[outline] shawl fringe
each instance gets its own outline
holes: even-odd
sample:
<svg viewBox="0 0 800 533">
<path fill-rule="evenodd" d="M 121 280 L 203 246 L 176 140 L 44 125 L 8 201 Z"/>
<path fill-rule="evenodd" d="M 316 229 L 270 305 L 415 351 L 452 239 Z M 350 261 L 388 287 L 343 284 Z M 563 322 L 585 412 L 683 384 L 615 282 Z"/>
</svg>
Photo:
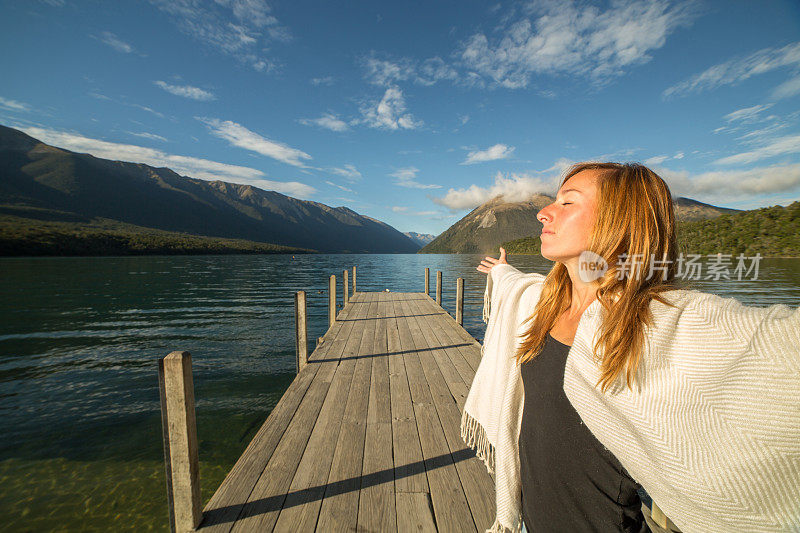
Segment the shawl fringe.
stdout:
<svg viewBox="0 0 800 533">
<path fill-rule="evenodd" d="M 503 525 L 496 519 L 490 528 L 486 530 L 486 533 L 521 533 L 521 525 L 516 528 L 510 528 Z"/>
<path fill-rule="evenodd" d="M 495 467 L 495 447 L 489 442 L 484 428 L 477 420 L 470 415 L 465 410 L 462 415 L 461 428 L 461 436 L 467 446 L 474 450 L 477 457 L 483 461 L 489 473 L 493 476 Z"/>
</svg>

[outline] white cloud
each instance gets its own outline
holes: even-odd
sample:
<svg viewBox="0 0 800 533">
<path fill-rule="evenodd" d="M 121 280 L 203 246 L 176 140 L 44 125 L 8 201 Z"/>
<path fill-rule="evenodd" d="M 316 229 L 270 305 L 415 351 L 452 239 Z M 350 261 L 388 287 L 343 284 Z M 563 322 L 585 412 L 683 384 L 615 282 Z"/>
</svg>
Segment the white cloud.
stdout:
<svg viewBox="0 0 800 533">
<path fill-rule="evenodd" d="M 449 189 L 445 196 L 441 198 L 433 198 L 434 202 L 455 211 L 474 208 L 497 196 L 502 196 L 509 201 L 522 201 L 534 194 L 546 194 L 546 192 L 555 188 L 553 178 L 545 178 L 535 177 L 523 174 L 515 174 L 505 175 L 499 172 L 495 175 L 493 184 L 487 188 L 481 187 L 474 184 L 467 188 L 461 189 Z"/>
<path fill-rule="evenodd" d="M 120 39 L 113 33 L 108 31 L 104 31 L 98 39 L 102 42 L 111 47 L 119 52 L 126 53 L 131 53 L 135 50 L 131 45 L 125 42 Z"/>
<path fill-rule="evenodd" d="M 15 111 L 30 111 L 30 106 L 24 103 L 10 99 L 0 97 L 0 107 L 8 110 Z"/>
<path fill-rule="evenodd" d="M 717 171 L 707 172 L 692 176 L 685 172 L 659 169 L 658 172 L 667 182 L 673 195 L 696 198 L 700 195 L 706 201 L 716 201 L 750 197 L 755 195 L 781 193 L 792 191 L 797 191 L 800 186 L 800 164 L 790 164 L 755 168 L 747 170 Z"/>
<path fill-rule="evenodd" d="M 335 114 L 329 113 L 325 113 L 320 118 L 312 119 L 301 119 L 298 121 L 302 124 L 310 126 L 315 126 L 339 132 L 348 130 L 349 128 L 348 124 L 339 118 Z"/>
<path fill-rule="evenodd" d="M 259 71 L 270 71 L 276 68 L 276 63 L 262 54 L 269 49 L 270 41 L 286 42 L 292 39 L 288 29 L 280 24 L 276 17 L 272 15 L 270 6 L 262 0 L 151 0 L 158 8 L 172 16 L 178 28 L 183 32 L 208 46 L 233 57 Z"/>
<path fill-rule="evenodd" d="M 727 114 L 723 117 L 728 123 L 736 121 L 746 123 L 754 121 L 759 115 L 763 111 L 772 107 L 772 104 L 762 104 L 740 109 Z"/>
<path fill-rule="evenodd" d="M 413 167 L 406 167 L 400 169 L 389 175 L 396 178 L 395 185 L 408 188 L 427 189 L 434 189 L 441 188 L 441 185 L 429 184 L 423 184 L 416 181 L 416 176 L 420 169 Z"/>
<path fill-rule="evenodd" d="M 784 82 L 774 89 L 772 93 L 772 98 L 777 99 L 781 99 L 791 97 L 800 94 L 800 74 Z"/>
<path fill-rule="evenodd" d="M 749 151 L 722 158 L 715 161 L 716 164 L 724 165 L 739 164 L 749 164 L 764 159 L 781 155 L 800 153 L 800 135 L 791 135 L 773 139 L 766 144 L 754 150 Z"/>
<path fill-rule="evenodd" d="M 362 175 L 356 168 L 353 164 L 346 164 L 341 168 L 330 168 L 329 171 L 345 178 L 350 182 L 353 183 L 361 179 Z"/>
<path fill-rule="evenodd" d="M 310 199 L 316 192 L 315 188 L 304 183 L 293 181 L 283 182 L 268 180 L 253 180 L 247 184 L 266 190 L 270 190 L 291 196 L 296 198 L 305 199 Z"/>
<path fill-rule="evenodd" d="M 503 144 L 496 144 L 482 151 L 473 151 L 469 152 L 465 161 L 460 164 L 464 165 L 471 164 L 508 158 L 513 152 L 516 149 Z"/>
<path fill-rule="evenodd" d="M 693 17 L 688 3 L 670 7 L 666 2 L 658 0 L 645 1 L 623 0 L 612 3 L 610 8 L 604 11 L 596 7 L 569 1 L 550 0 L 536 3 L 532 11 L 535 19 L 524 18 L 506 27 L 501 39 L 492 42 L 485 34 L 474 34 L 459 51 L 463 65 L 478 75 L 489 78 L 495 83 L 506 88 L 525 88 L 534 74 L 566 74 L 589 77 L 596 84 L 606 83 L 610 77 L 621 75 L 626 68 L 647 62 L 651 59 L 650 52 L 664 46 L 668 35 L 681 26 L 690 23 Z"/>
<path fill-rule="evenodd" d="M 347 192 L 353 193 L 354 191 L 351 189 L 346 187 L 327 180 L 326 179 L 325 183 L 333 187 L 339 188 L 341 190 Z"/>
<path fill-rule="evenodd" d="M 363 117 L 361 121 L 370 127 L 384 129 L 396 130 L 401 129 L 415 129 L 422 126 L 422 121 L 419 121 L 410 114 L 406 112 L 406 106 L 404 97 L 402 91 L 396 87 L 389 87 L 380 101 L 362 106 L 361 110 Z"/>
<path fill-rule="evenodd" d="M 163 81 L 153 81 L 154 84 L 164 90 L 174 95 L 200 101 L 209 101 L 215 99 L 215 94 L 200 88 L 187 85 L 183 86 L 173 85 L 167 83 Z"/>
<path fill-rule="evenodd" d="M 401 81 L 411 81 L 421 85 L 430 86 L 444 80 L 457 81 L 459 77 L 456 70 L 439 57 L 431 57 L 421 62 L 408 58 L 402 58 L 394 60 L 379 59 L 374 52 L 361 61 L 365 71 L 365 77 L 369 83 L 384 87 L 390 87 Z"/>
<path fill-rule="evenodd" d="M 667 89 L 663 93 L 664 97 L 697 93 L 727 85 L 734 85 L 755 76 L 769 72 L 782 67 L 800 67 L 800 41 L 780 48 L 767 48 L 760 50 L 745 57 L 735 58 L 713 66 L 698 74 Z M 778 92 L 791 93 L 791 79 L 787 88 Z"/>
<path fill-rule="evenodd" d="M 644 164 L 650 166 L 654 165 L 658 165 L 669 159 L 669 156 L 665 155 L 659 155 L 661 156 L 657 156 L 649 158 L 645 160 L 644 159 Z"/>
<path fill-rule="evenodd" d="M 365 77 L 371 84 L 382 86 L 387 86 L 392 85 L 398 81 L 404 81 L 414 76 L 415 68 L 412 60 L 404 58 L 394 61 L 379 59 L 374 54 L 362 60 L 366 72 Z"/>
<path fill-rule="evenodd" d="M 324 76 L 326 77 L 312 78 L 311 83 L 316 86 L 327 85 L 331 85 L 335 82 L 335 78 L 332 76 Z"/>
<path fill-rule="evenodd" d="M 155 149 L 133 145 L 110 142 L 86 137 L 79 134 L 38 127 L 20 128 L 27 134 L 48 144 L 81 153 L 87 153 L 100 158 L 141 163 L 156 167 L 167 167 L 180 174 L 211 181 L 218 180 L 255 186 L 267 190 L 272 190 L 302 198 L 310 198 L 316 191 L 313 187 L 299 182 L 283 182 L 266 180 L 262 171 L 248 167 L 227 164 L 205 159 L 171 154 Z"/>
<path fill-rule="evenodd" d="M 408 210 L 408 207 L 402 206 L 393 206 L 391 209 L 393 212 L 398 213 L 404 212 Z"/>
<path fill-rule="evenodd" d="M 169 141 L 165 137 L 155 134 L 146 132 L 142 132 L 138 133 L 134 132 L 126 132 L 131 135 L 152 140 L 156 140 L 164 142 Z"/>
<path fill-rule="evenodd" d="M 305 168 L 303 161 L 313 159 L 310 155 L 300 150 L 288 146 L 282 143 L 273 141 L 263 137 L 239 124 L 231 121 L 224 121 L 212 118 L 197 117 L 201 122 L 205 123 L 213 134 L 227 141 L 231 144 L 266 156 L 291 165 Z"/>
</svg>

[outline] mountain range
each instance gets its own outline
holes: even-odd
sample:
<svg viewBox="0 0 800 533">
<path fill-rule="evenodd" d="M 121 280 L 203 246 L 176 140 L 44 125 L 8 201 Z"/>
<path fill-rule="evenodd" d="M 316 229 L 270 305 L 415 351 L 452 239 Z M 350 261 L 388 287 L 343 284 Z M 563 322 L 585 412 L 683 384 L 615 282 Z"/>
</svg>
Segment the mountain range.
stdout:
<svg viewBox="0 0 800 533">
<path fill-rule="evenodd" d="M 329 253 L 415 253 L 421 244 L 387 224 L 344 207 L 332 207 L 316 202 L 302 200 L 252 186 L 221 181 L 211 181 L 182 176 L 167 168 L 157 168 L 143 164 L 107 160 L 50 146 L 16 129 L 0 126 L 0 213 L 17 217 L 86 223 L 96 220 L 109 220 L 145 228 L 225 239 L 238 239 L 314 250 Z"/>
</svg>

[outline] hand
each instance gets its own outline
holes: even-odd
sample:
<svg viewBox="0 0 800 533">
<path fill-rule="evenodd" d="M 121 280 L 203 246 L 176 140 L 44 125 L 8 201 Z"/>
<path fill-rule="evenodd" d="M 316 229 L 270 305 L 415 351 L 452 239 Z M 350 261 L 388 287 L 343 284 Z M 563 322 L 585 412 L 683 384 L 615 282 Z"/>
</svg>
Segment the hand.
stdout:
<svg viewBox="0 0 800 533">
<path fill-rule="evenodd" d="M 478 271 L 488 274 L 493 267 L 499 264 L 509 264 L 506 260 L 506 253 L 505 249 L 501 247 L 500 250 L 500 255 L 499 259 L 487 256 L 480 264 L 477 268 Z"/>
</svg>

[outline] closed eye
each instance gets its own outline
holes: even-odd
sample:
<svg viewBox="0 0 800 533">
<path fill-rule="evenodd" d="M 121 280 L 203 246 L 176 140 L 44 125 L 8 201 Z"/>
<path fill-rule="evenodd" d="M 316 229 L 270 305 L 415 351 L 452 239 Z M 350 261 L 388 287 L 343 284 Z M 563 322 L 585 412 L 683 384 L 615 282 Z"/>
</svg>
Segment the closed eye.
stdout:
<svg viewBox="0 0 800 533">
<path fill-rule="evenodd" d="M 566 202 L 562 203 L 562 205 L 569 205 L 573 204 L 569 202 Z"/>
</svg>

